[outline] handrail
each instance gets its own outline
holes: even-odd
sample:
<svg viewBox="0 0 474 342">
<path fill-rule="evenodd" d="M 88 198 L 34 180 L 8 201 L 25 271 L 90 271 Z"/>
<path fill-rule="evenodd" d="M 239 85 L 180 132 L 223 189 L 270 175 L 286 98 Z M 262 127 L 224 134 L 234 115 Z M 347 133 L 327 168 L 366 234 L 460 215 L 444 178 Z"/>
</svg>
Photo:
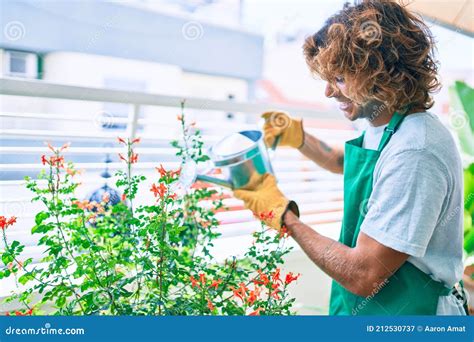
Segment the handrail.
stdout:
<svg viewBox="0 0 474 342">
<path fill-rule="evenodd" d="M 131 104 L 139 106 L 144 105 L 171 107 L 178 108 L 183 97 L 142 92 L 79 86 L 51 83 L 39 80 L 29 80 L 4 77 L 0 79 L 0 94 L 6 95 L 40 97 L 47 98 L 76 100 L 100 102 L 107 102 Z M 308 106 L 290 106 L 282 104 L 272 103 L 264 103 L 210 100 L 205 98 L 185 97 L 187 108 L 206 110 L 231 111 L 258 114 L 270 109 L 275 108 L 293 113 L 299 116 L 317 118 L 323 120 L 336 121 L 341 119 L 336 116 L 331 116 L 329 112 Z"/>
</svg>

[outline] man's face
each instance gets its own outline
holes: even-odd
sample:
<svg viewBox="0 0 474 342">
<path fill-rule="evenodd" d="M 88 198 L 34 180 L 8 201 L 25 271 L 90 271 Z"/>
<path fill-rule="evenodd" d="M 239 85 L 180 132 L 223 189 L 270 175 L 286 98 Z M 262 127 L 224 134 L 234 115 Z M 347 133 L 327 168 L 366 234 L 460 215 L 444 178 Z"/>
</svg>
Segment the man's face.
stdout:
<svg viewBox="0 0 474 342">
<path fill-rule="evenodd" d="M 351 101 L 347 94 L 345 82 L 341 81 L 336 83 L 334 87 L 327 83 L 325 91 L 325 96 L 331 98 L 335 98 L 339 103 L 339 107 L 344 114 L 349 120 L 354 121 L 360 118 L 364 118 L 364 108 L 358 105 Z"/>
</svg>

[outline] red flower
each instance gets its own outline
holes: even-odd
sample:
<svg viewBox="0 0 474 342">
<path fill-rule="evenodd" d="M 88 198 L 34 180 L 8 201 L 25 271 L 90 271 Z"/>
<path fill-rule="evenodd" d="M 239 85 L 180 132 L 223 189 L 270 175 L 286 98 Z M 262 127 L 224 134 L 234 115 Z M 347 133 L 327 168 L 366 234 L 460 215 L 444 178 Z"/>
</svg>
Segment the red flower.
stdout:
<svg viewBox="0 0 474 342">
<path fill-rule="evenodd" d="M 213 280 L 210 286 L 208 287 L 210 288 L 214 287 L 217 291 L 218 286 L 222 283 L 222 280 L 220 279 L 216 280 Z"/>
<path fill-rule="evenodd" d="M 190 276 L 190 279 L 192 287 L 196 287 L 200 288 L 198 280 L 196 279 L 192 276 Z"/>
<path fill-rule="evenodd" d="M 56 152 L 54 148 L 51 144 L 52 143 L 46 142 L 45 142 L 50 150 L 53 152 Z"/>
<path fill-rule="evenodd" d="M 258 270 L 260 280 L 254 280 L 254 284 L 263 285 L 265 285 L 266 286 L 270 281 L 267 275 L 266 275 L 260 270 Z"/>
<path fill-rule="evenodd" d="M 274 214 L 273 210 L 271 210 L 267 212 L 261 212 L 259 215 L 259 219 L 262 221 L 270 220 L 274 218 L 275 214 Z"/>
<path fill-rule="evenodd" d="M 280 270 L 278 267 L 272 275 L 272 281 L 275 282 L 282 282 L 280 278 Z"/>
<path fill-rule="evenodd" d="M 133 164 L 138 162 L 138 154 L 137 154 L 133 152 L 132 153 L 130 159 L 130 163 Z"/>
<path fill-rule="evenodd" d="M 299 278 L 301 274 L 297 274 L 295 277 L 292 272 L 290 272 L 286 275 L 285 280 L 285 284 L 289 284 L 294 281 L 295 281 Z"/>
<path fill-rule="evenodd" d="M 53 156 L 51 157 L 50 158 L 50 165 L 52 165 L 58 168 L 63 168 L 64 166 L 64 157 L 62 156 Z"/>
<path fill-rule="evenodd" d="M 171 195 L 169 195 L 169 197 L 170 199 L 175 200 L 177 199 L 177 194 L 175 193 Z"/>
<path fill-rule="evenodd" d="M 44 155 L 41 156 L 41 161 L 43 165 L 49 164 L 47 157 Z"/>
<path fill-rule="evenodd" d="M 57 151 L 60 152 L 61 152 L 68 148 L 69 148 L 69 147 L 71 143 L 69 142 L 67 143 L 66 143 Z"/>
<path fill-rule="evenodd" d="M 199 275 L 199 279 L 202 285 L 205 285 L 206 282 L 205 275 L 204 273 L 200 273 Z"/>
<path fill-rule="evenodd" d="M 119 137 L 117 137 L 118 142 L 123 144 L 127 144 L 127 143 L 123 138 Z"/>
<path fill-rule="evenodd" d="M 160 173 L 160 177 L 163 177 L 167 175 L 167 171 L 164 168 L 162 164 L 161 163 L 159 168 L 156 168 L 156 170 Z"/>
<path fill-rule="evenodd" d="M 284 225 L 280 228 L 279 233 L 279 238 L 282 239 L 280 238 L 285 238 L 289 236 L 290 236 L 290 232 L 286 226 Z"/>
<path fill-rule="evenodd" d="M 17 218 L 14 216 L 13 216 L 8 219 L 4 216 L 0 216 L 0 229 L 4 230 L 10 226 L 16 223 Z"/>
<path fill-rule="evenodd" d="M 28 310 L 23 313 L 23 312 L 17 310 L 16 312 L 15 310 L 15 316 L 27 316 L 32 315 L 33 311 L 32 307 L 31 309 Z M 9 312 L 8 314 L 7 312 L 7 316 L 10 316 Z"/>
<path fill-rule="evenodd" d="M 277 283 L 273 283 L 275 284 L 271 284 L 273 285 L 271 286 L 273 290 L 270 295 L 274 298 L 278 300 L 280 299 L 279 293 L 282 291 L 279 289 L 279 285 Z"/>
<path fill-rule="evenodd" d="M 255 289 L 249 292 L 249 297 L 248 295 L 247 301 L 249 305 L 253 305 L 254 303 L 258 298 L 260 294 L 260 289 L 257 287 L 255 287 Z"/>
<path fill-rule="evenodd" d="M 152 184 L 150 191 L 153 192 L 153 193 L 155 197 L 160 196 L 158 197 L 163 198 L 165 195 L 167 191 L 166 185 L 164 183 L 160 183 L 159 186 L 156 186 L 156 184 Z"/>
<path fill-rule="evenodd" d="M 249 316 L 259 316 L 261 311 L 264 311 L 264 308 L 260 308 L 260 307 L 256 309 L 256 310 L 249 314 Z"/>
<path fill-rule="evenodd" d="M 171 171 L 171 173 L 170 171 L 171 177 L 178 176 L 179 176 L 181 172 L 181 168 L 179 168 L 175 171 Z"/>
<path fill-rule="evenodd" d="M 142 138 L 136 138 L 132 140 L 131 144 L 140 143 L 141 139 Z"/>
<path fill-rule="evenodd" d="M 124 192 L 121 196 L 121 201 L 124 201 L 122 202 L 126 201 L 127 197 L 127 196 Z"/>
<path fill-rule="evenodd" d="M 244 283 L 240 283 L 238 290 L 231 286 L 232 287 L 230 287 L 233 292 L 235 297 L 239 298 L 244 302 L 247 295 L 248 288 L 246 287 Z"/>
<path fill-rule="evenodd" d="M 210 311 L 213 311 L 215 307 L 214 306 L 210 300 L 209 298 L 207 301 L 207 306 Z"/>
</svg>

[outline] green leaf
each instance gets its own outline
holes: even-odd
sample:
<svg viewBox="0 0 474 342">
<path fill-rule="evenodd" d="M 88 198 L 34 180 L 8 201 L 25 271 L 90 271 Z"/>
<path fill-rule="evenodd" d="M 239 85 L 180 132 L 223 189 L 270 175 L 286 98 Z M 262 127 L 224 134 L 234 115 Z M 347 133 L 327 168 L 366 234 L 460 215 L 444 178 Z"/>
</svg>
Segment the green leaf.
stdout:
<svg viewBox="0 0 474 342">
<path fill-rule="evenodd" d="M 39 212 L 35 217 L 35 221 L 36 225 L 40 225 L 44 220 L 50 217 L 50 214 L 47 212 Z"/>
<path fill-rule="evenodd" d="M 27 273 L 23 275 L 18 278 L 18 282 L 19 282 L 23 285 L 24 285 L 33 278 L 31 274 L 32 273 Z"/>
</svg>

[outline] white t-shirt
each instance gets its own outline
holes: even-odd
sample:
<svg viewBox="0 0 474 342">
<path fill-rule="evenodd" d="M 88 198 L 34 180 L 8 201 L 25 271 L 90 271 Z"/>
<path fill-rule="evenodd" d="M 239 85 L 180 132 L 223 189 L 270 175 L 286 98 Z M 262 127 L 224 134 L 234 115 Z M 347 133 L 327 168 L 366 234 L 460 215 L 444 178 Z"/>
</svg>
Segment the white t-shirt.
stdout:
<svg viewBox="0 0 474 342">
<path fill-rule="evenodd" d="M 396 250 L 410 255 L 408 261 L 430 276 L 435 280 L 443 282 L 447 287 L 451 287 L 461 279 L 463 271 L 462 255 L 463 247 L 463 184 L 461 160 L 452 136 L 435 115 L 427 112 L 408 114 L 381 154 L 374 171 L 373 190 L 368 203 L 368 210 L 360 230 L 380 243 Z M 465 315 L 462 304 L 453 294 L 440 297 L 437 315 Z M 385 127 L 370 127 L 365 132 L 363 147 L 369 149 L 377 149 Z"/>
</svg>

